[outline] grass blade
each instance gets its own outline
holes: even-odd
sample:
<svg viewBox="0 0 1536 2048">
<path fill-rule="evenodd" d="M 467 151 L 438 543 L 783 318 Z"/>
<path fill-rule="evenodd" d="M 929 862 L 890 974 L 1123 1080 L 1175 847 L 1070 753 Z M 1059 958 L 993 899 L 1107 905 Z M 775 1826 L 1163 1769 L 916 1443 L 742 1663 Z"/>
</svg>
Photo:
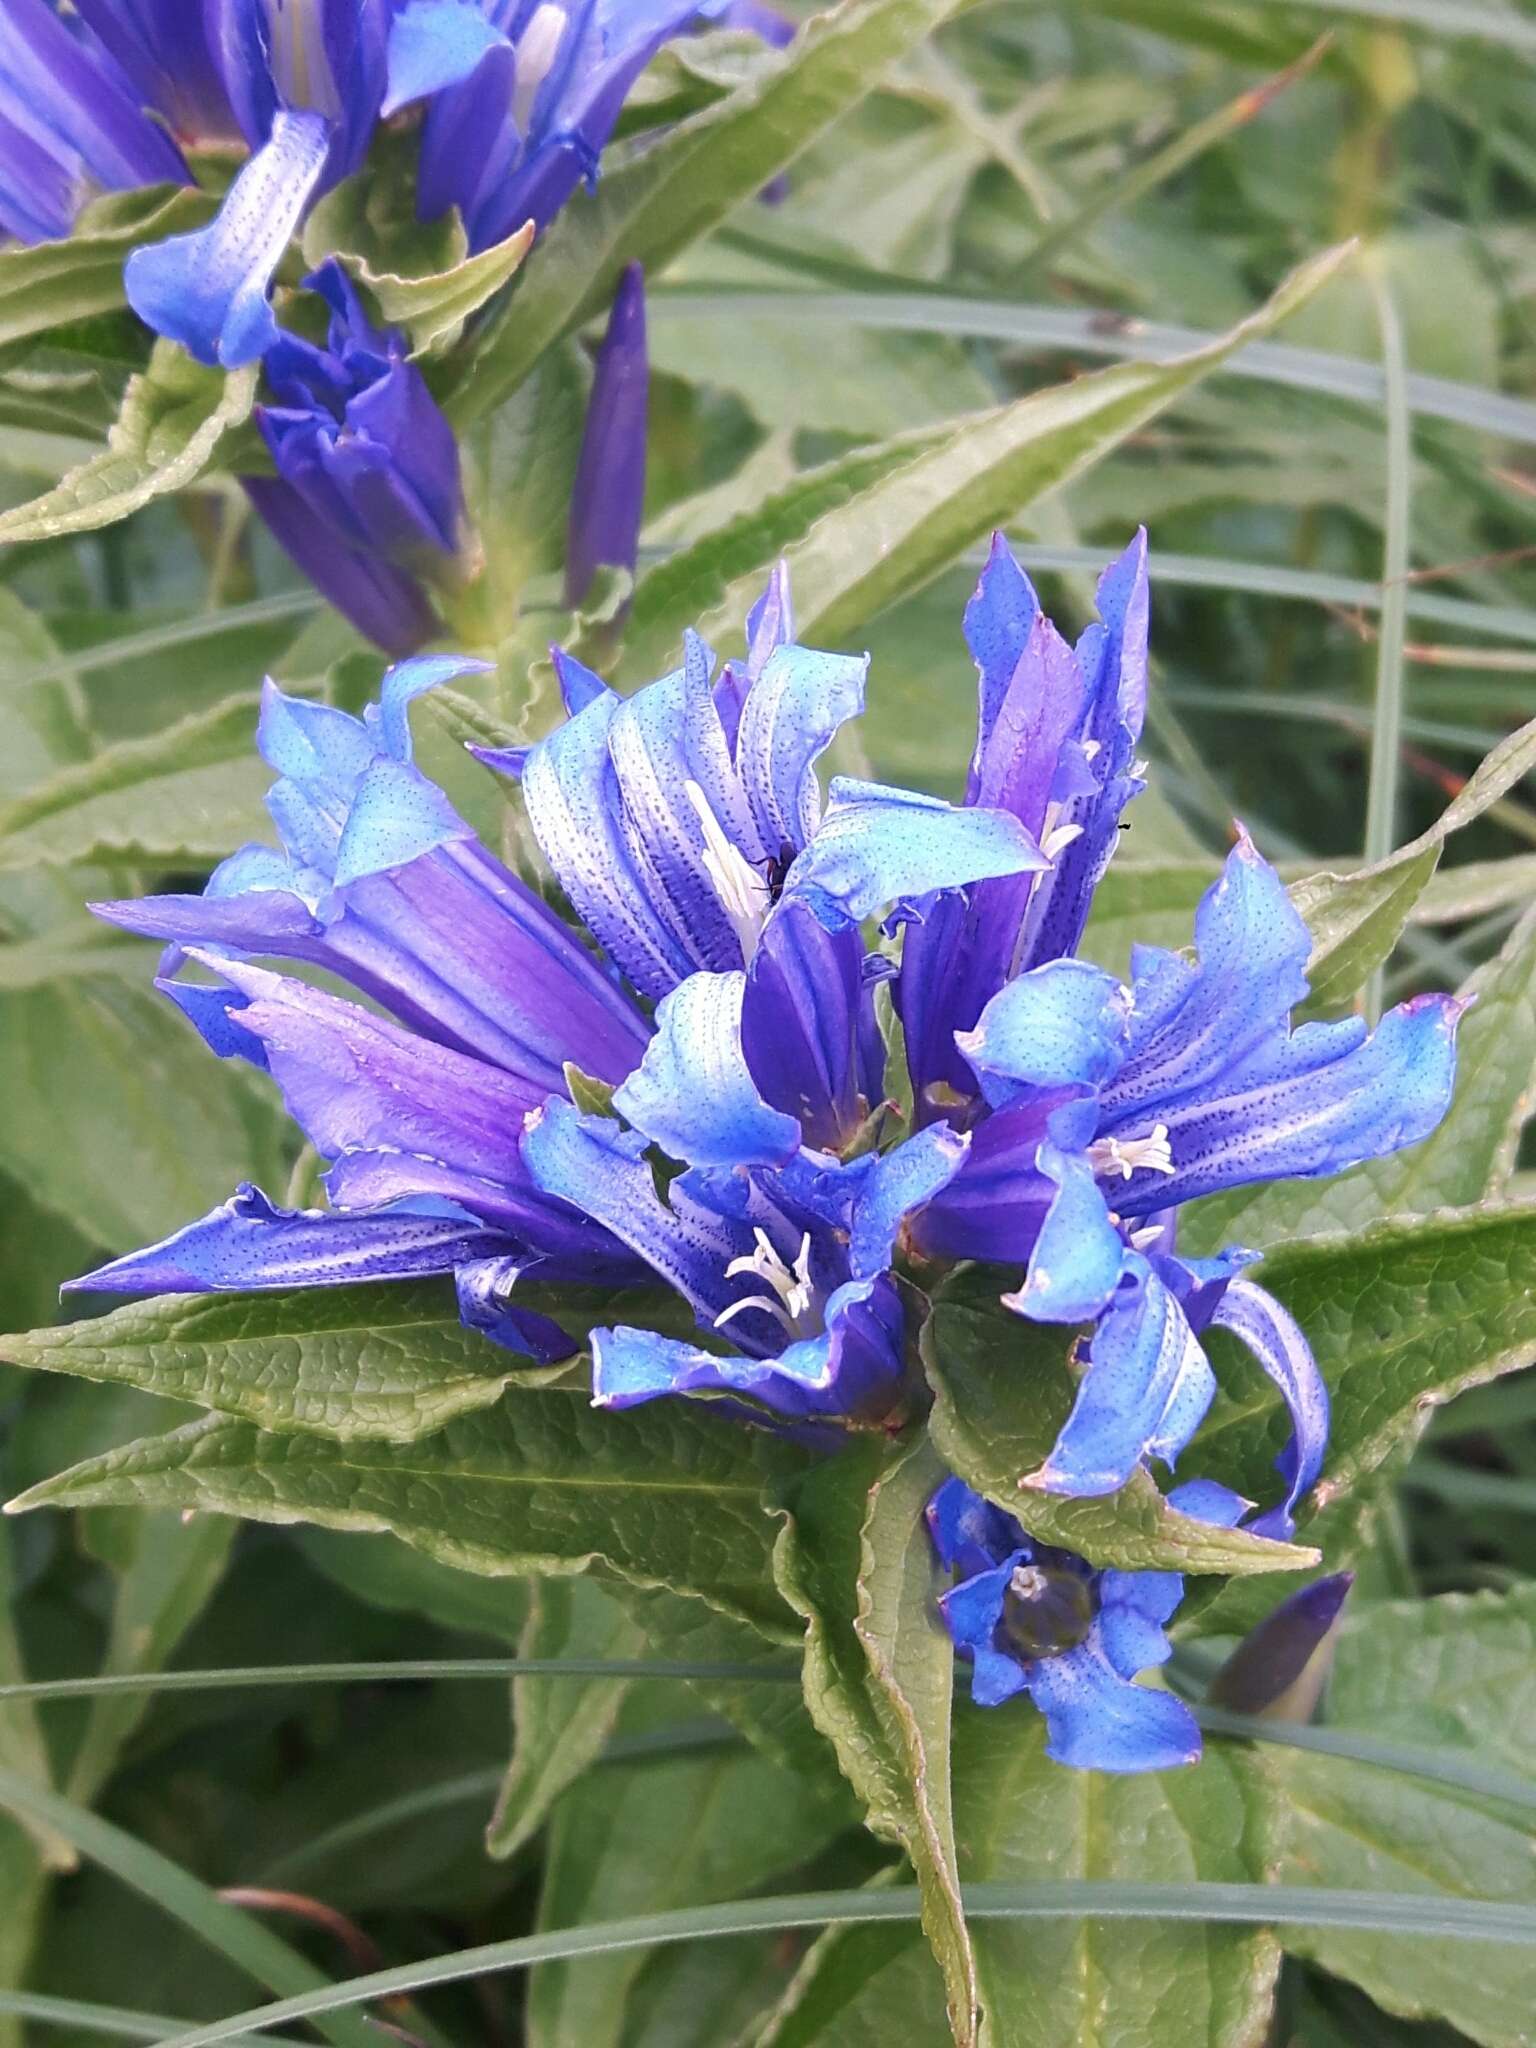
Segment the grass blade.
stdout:
<svg viewBox="0 0 1536 2048">
<path fill-rule="evenodd" d="M 975 1885 L 964 1888 L 964 1907 L 971 1918 L 1113 1919 L 1256 1925 L 1301 1925 L 1536 1947 L 1536 1908 L 1425 1892 L 1408 1894 L 1230 1883 L 1141 1884 L 1075 1881 L 1026 1885 Z M 415 1994 L 425 1989 L 531 1965 L 666 1943 L 877 1921 L 916 1921 L 920 1910 L 916 1885 L 884 1891 L 856 1890 L 783 1896 L 625 1918 L 594 1926 L 553 1931 L 495 1942 L 356 1978 L 345 1985 L 281 2001 L 173 2036 L 161 2048 L 212 2048 L 259 2027 L 307 2018 L 364 2000 Z"/>
<path fill-rule="evenodd" d="M 94 1697 L 121 1692 L 190 1692 L 303 1684 L 409 1682 L 442 1678 L 503 1680 L 515 1677 L 665 1679 L 711 1682 L 749 1681 L 799 1683 L 799 1668 L 723 1662 L 648 1659 L 608 1660 L 597 1658 L 471 1658 L 403 1661 L 388 1660 L 132 1673 L 0 1685 L 0 1699 L 60 1700 Z"/>
</svg>

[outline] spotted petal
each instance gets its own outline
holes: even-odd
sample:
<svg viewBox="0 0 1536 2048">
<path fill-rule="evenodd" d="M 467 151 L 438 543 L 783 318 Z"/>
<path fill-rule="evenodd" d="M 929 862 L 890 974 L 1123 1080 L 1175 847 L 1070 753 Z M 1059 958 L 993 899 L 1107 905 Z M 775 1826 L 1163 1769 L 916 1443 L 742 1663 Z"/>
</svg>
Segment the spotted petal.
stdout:
<svg viewBox="0 0 1536 2048">
<path fill-rule="evenodd" d="M 620 1114 L 673 1158 L 700 1166 L 725 1168 L 783 1164 L 800 1148 L 801 1132 L 798 1120 L 769 1106 L 760 1093 L 747 1064 L 742 1045 L 742 1011 L 746 985 L 744 972 L 693 974 L 661 1001 L 656 1013 L 656 1032 L 639 1067 L 614 1094 L 614 1105 Z"/>
</svg>

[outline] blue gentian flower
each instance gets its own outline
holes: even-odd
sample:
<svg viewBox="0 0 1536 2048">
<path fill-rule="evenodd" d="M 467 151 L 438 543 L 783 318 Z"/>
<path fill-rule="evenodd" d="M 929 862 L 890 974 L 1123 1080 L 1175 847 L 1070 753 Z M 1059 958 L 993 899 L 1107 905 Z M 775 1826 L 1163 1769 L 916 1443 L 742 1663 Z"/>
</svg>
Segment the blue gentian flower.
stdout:
<svg viewBox="0 0 1536 2048">
<path fill-rule="evenodd" d="M 1051 1456 L 1027 1483 L 1073 1496 L 1115 1491 L 1148 1456 L 1173 1463 L 1204 1417 L 1216 1385 L 1198 1338 L 1211 1323 L 1233 1330 L 1282 1390 L 1295 1430 L 1281 1463 L 1287 1496 L 1252 1526 L 1282 1538 L 1321 1465 L 1328 1424 L 1327 1395 L 1296 1322 L 1243 1272 L 1255 1256 L 1235 1247 L 1211 1261 L 1175 1257 L 1173 1217 L 1182 1203 L 1248 1182 L 1329 1174 L 1422 1140 L 1441 1119 L 1452 1093 L 1458 1001 L 1425 995 L 1391 1012 L 1373 1035 L 1360 1018 L 1290 1028 L 1290 1011 L 1306 998 L 1310 935 L 1277 876 L 1244 833 L 1195 915 L 1195 960 L 1138 946 L 1129 984 L 1058 952 L 1075 946 L 1127 800 L 1139 787 L 1133 760 L 1145 682 L 1145 552 L 1139 540 L 1099 586 L 1104 621 L 1071 653 L 1044 620 L 1021 569 L 996 546 L 967 620 L 981 675 L 981 724 L 970 797 L 1010 804 L 1055 856 L 1052 869 L 943 898 L 906 936 L 898 999 L 917 1041 L 925 1115 L 948 1117 L 974 1137 L 964 1171 L 912 1225 L 912 1241 L 927 1254 L 1026 1265 L 1026 1280 L 1007 1305 L 1038 1321 L 1093 1325 L 1076 1403 Z M 939 1017 L 950 1025 L 955 1060 L 940 1056 Z M 986 1002 L 968 1027 L 960 1021 L 980 994 Z"/>
<path fill-rule="evenodd" d="M 881 1422 L 903 1391 L 907 1313 L 890 1269 L 901 1224 L 954 1176 L 969 1141 L 941 1126 L 879 1155 L 869 1151 L 847 1162 L 808 1146 L 800 1119 L 767 1102 L 753 1076 L 742 1034 L 749 979 L 741 971 L 689 976 L 657 1006 L 655 1034 L 638 1069 L 613 1094 L 617 1120 L 581 1116 L 557 1100 L 530 1119 L 523 1153 L 538 1186 L 569 1201 L 627 1245 L 685 1298 L 722 1353 L 643 1329 L 620 1326 L 592 1332 L 594 1402 L 615 1408 L 678 1392 L 738 1397 L 792 1421 Z M 687 1167 L 659 1194 L 652 1169 L 656 1154 Z M 843 1042 L 856 1064 L 860 1049 Z"/>
<path fill-rule="evenodd" d="M 797 1342 L 815 1317 L 837 1354 L 817 1367 L 798 1351 L 786 1371 L 807 1384 L 796 1412 L 867 1411 L 899 1368 L 899 1297 L 885 1273 L 901 1219 L 949 1178 L 966 1142 L 943 1128 L 884 1158 L 840 1159 L 878 1094 L 882 1058 L 857 922 L 888 901 L 1040 860 L 1017 820 L 858 785 L 822 813 L 812 761 L 862 695 L 863 666 L 793 645 L 782 574 L 757 610 L 754 655 L 711 685 L 711 659 L 695 639 L 685 668 L 623 701 L 557 651 L 571 719 L 519 757 L 533 822 L 577 908 L 644 997 L 667 996 L 652 1022 L 581 939 L 490 854 L 412 759 L 407 706 L 420 692 L 484 664 L 422 656 L 393 667 L 364 719 L 266 687 L 259 746 L 279 777 L 267 800 L 282 846 L 247 846 L 218 868 L 204 892 L 95 905 L 100 916 L 171 946 L 160 983 L 218 1054 L 264 1065 L 323 1160 L 331 1209 L 286 1214 L 251 1190 L 162 1244 L 117 1260 L 81 1284 L 138 1292 L 258 1288 L 454 1270 L 468 1319 L 523 1350 L 557 1341 L 507 1299 L 522 1274 L 580 1282 L 667 1275 L 713 1320 L 747 1294 L 803 1288 L 791 1317 Z M 609 1089 L 629 1128 L 579 1119 L 569 1098 L 568 1066 Z M 784 1318 L 755 1308 L 728 1332 L 756 1360 L 783 1350 Z M 253 963 L 281 957 L 342 978 L 384 1015 Z M 646 1207 L 651 1144 L 694 1171 Z M 663 1102 L 671 1088 L 710 1095 L 724 1124 L 669 1116 Z M 708 1268 L 679 1263 L 661 1242 L 682 1216 Z M 728 1270 L 768 1241 L 781 1265 L 752 1279 Z M 725 935 L 734 971 L 691 974 L 693 951 L 719 952 Z M 659 957 L 633 941 L 664 916 L 669 952 Z M 772 819 L 779 857 L 750 866 L 763 843 L 757 819 Z M 187 957 L 218 977 L 213 986 L 176 978 Z M 740 1161 L 774 1169 L 757 1184 L 732 1171 Z M 638 873 L 664 878 L 647 899 Z"/>
<path fill-rule="evenodd" d="M 235 367 L 256 361 L 277 339 L 267 295 L 278 264 L 314 199 L 360 166 L 379 118 L 423 104 L 417 210 L 427 219 L 458 206 L 474 251 L 492 245 L 531 220 L 542 230 L 583 177 L 591 183 L 630 86 L 663 43 L 695 21 L 730 13 L 720 0 L 411 0 L 81 0 L 67 19 L 50 0 L 4 0 L 0 8 L 0 229 L 30 242 L 64 236 L 92 189 L 123 190 L 164 182 L 194 182 L 183 149 L 243 139 L 251 152 L 209 227 L 133 251 L 124 273 L 128 301 L 146 322 L 206 363 Z"/>
<path fill-rule="evenodd" d="M 170 944 L 160 984 L 221 1057 L 242 1056 L 269 1070 L 298 1122 L 328 1165 L 329 1210 L 284 1213 L 251 1189 L 167 1241 L 115 1261 L 78 1284 L 129 1292 L 243 1290 L 455 1271 L 465 1316 L 514 1348 L 570 1351 L 541 1317 L 530 1320 L 504 1298 L 518 1272 L 588 1281 L 637 1276 L 640 1264 L 600 1228 L 537 1189 L 521 1157 L 523 1118 L 563 1086 L 566 1060 L 611 1085 L 638 1063 L 651 1027 L 572 931 L 483 847 L 441 792 L 413 765 L 407 713 L 414 696 L 483 663 L 424 656 L 392 668 L 364 719 L 266 687 L 258 743 L 278 777 L 267 799 L 282 847 L 245 846 L 214 872 L 205 892 L 96 904 L 99 916 Z M 251 962 L 282 957 L 340 977 L 376 1007 L 370 1010 Z M 173 978 L 187 955 L 218 977 L 213 986 Z"/>
<path fill-rule="evenodd" d="M 1120 1773 L 1166 1769 L 1194 1763 L 1202 1754 L 1199 1728 L 1188 1708 L 1170 1692 L 1134 1683 L 1140 1673 L 1167 1662 L 1172 1650 L 1165 1631 L 1183 1596 L 1183 1578 L 1177 1573 L 1096 1569 L 1074 1554 L 1037 1543 L 1013 1518 L 952 1476 L 933 1496 L 926 1515 L 940 1563 L 957 1578 L 938 1604 L 957 1648 L 971 1662 L 971 1698 L 989 1708 L 1027 1692 L 1047 1723 L 1046 1755 L 1066 1765 Z M 1176 1489 L 1171 1499 L 1181 1511 L 1218 1526 L 1234 1527 L 1250 1504 L 1212 1481 L 1194 1481 Z"/>
<path fill-rule="evenodd" d="M 451 428 L 408 355 L 404 336 L 373 327 L 346 272 L 329 260 L 306 281 L 330 308 L 329 333 L 323 348 L 284 332 L 264 357 L 264 372 L 275 403 L 259 405 L 255 416 L 278 474 L 243 479 L 248 496 L 292 559 L 359 630 L 394 655 L 409 653 L 440 629 L 428 587 L 462 582 L 469 567 L 458 448 Z"/>
<path fill-rule="evenodd" d="M 565 598 L 573 610 L 581 606 L 599 569 L 608 566 L 633 573 L 637 561 L 646 475 L 649 380 L 643 270 L 632 263 L 621 278 L 597 359 L 573 488 L 565 569 Z"/>
</svg>

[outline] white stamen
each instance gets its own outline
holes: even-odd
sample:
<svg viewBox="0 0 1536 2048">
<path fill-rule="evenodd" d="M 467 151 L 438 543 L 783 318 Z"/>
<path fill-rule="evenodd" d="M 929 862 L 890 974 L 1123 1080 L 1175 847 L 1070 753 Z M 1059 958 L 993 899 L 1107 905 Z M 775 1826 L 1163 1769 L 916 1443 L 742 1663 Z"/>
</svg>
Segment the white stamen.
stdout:
<svg viewBox="0 0 1536 2048">
<path fill-rule="evenodd" d="M 1091 763 L 1102 750 L 1102 743 L 1096 739 L 1088 739 L 1082 743 L 1081 751 L 1084 761 Z"/>
<path fill-rule="evenodd" d="M 771 889 L 726 834 L 699 784 L 689 779 L 684 789 L 699 819 L 703 835 L 703 864 L 741 946 L 744 963 L 750 960 L 772 905 Z"/>
<path fill-rule="evenodd" d="M 1079 823 L 1053 826 L 1044 836 L 1041 842 L 1041 850 L 1049 860 L 1053 860 L 1082 834 L 1083 828 Z"/>
<path fill-rule="evenodd" d="M 534 12 L 516 45 L 515 58 L 515 79 L 512 114 L 515 125 L 525 135 L 538 91 L 552 68 L 567 26 L 567 16 L 564 7 L 551 0 L 545 0 Z"/>
<path fill-rule="evenodd" d="M 1164 1225 L 1154 1223 L 1132 1231 L 1129 1235 L 1130 1246 L 1135 1250 L 1144 1252 L 1158 1245 L 1165 1236 Z"/>
<path fill-rule="evenodd" d="M 797 1339 L 817 1334 L 823 1303 L 809 1271 L 811 1237 L 805 1232 L 793 1265 L 787 1264 L 764 1230 L 759 1227 L 754 1230 L 755 1252 L 736 1258 L 726 1268 L 727 1279 L 749 1274 L 764 1280 L 773 1293 L 740 1298 L 714 1319 L 716 1329 L 747 1308 L 761 1309 L 780 1322 L 790 1337 Z"/>
<path fill-rule="evenodd" d="M 1088 1156 L 1096 1171 L 1102 1174 L 1119 1173 L 1127 1182 L 1137 1170 L 1172 1175 L 1175 1171 L 1166 1125 L 1158 1123 L 1150 1133 L 1140 1138 L 1122 1139 L 1110 1136 L 1096 1140 L 1087 1147 Z"/>
<path fill-rule="evenodd" d="M 1022 1600 L 1031 1601 L 1037 1599 L 1046 1591 L 1049 1583 L 1044 1572 L 1038 1566 L 1028 1565 L 1017 1566 L 1010 1578 L 1009 1590 Z"/>
</svg>

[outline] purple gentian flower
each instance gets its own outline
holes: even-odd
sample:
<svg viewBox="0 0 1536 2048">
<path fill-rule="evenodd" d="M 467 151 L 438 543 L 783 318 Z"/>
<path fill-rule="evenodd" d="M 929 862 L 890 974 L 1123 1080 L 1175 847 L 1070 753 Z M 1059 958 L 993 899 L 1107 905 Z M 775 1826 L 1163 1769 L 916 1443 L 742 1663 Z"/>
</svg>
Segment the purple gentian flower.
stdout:
<svg viewBox="0 0 1536 2048">
<path fill-rule="evenodd" d="M 583 177 L 591 183 L 630 86 L 663 43 L 695 22 L 729 10 L 718 0 L 352 0 L 82 0 L 67 18 L 51 0 L 0 0 L 0 230 L 32 242 L 64 236 L 92 189 L 123 190 L 164 182 L 194 182 L 183 149 L 243 139 L 252 151 L 208 228 L 133 251 L 124 274 L 128 301 L 146 322 L 206 363 L 235 367 L 256 361 L 277 338 L 268 295 L 278 263 L 315 198 L 360 166 L 379 118 L 424 103 L 417 209 L 425 219 L 459 207 L 474 251 L 492 245 L 530 220 L 543 229 Z"/>
<path fill-rule="evenodd" d="M 347 274 L 332 260 L 306 280 L 332 310 L 324 348 L 284 332 L 264 357 L 265 376 L 276 403 L 258 406 L 255 415 L 278 475 L 243 479 L 248 496 L 291 558 L 358 629 L 393 655 L 409 653 L 440 629 L 428 586 L 463 580 L 466 534 L 458 448 L 451 428 L 407 355 L 404 336 L 374 329 Z"/>
<path fill-rule="evenodd" d="M 1418 1142 L 1437 1125 L 1451 1099 L 1458 1001 L 1425 995 L 1391 1012 L 1372 1036 L 1360 1018 L 1290 1029 L 1290 1011 L 1306 998 L 1310 936 L 1278 877 L 1243 834 L 1195 917 L 1196 960 L 1138 946 L 1129 984 L 1058 952 L 1075 944 L 1131 794 L 1145 677 L 1145 553 L 1139 539 L 1099 585 L 1104 621 L 1071 652 L 1043 619 L 1023 571 L 996 545 L 966 621 L 981 674 L 981 722 L 970 797 L 1010 805 L 1055 857 L 1051 871 L 950 895 L 907 931 L 898 999 L 918 1042 L 927 1116 L 945 1115 L 974 1137 L 964 1170 L 912 1225 L 912 1241 L 930 1255 L 1026 1265 L 1025 1283 L 1006 1303 L 1032 1320 L 1094 1325 L 1075 1406 L 1050 1457 L 1028 1483 L 1072 1496 L 1113 1492 L 1150 1456 L 1172 1464 L 1204 1417 L 1216 1385 L 1198 1338 L 1211 1323 L 1232 1329 L 1279 1386 L 1293 1417 L 1293 1438 L 1280 1460 L 1286 1499 L 1252 1525 L 1266 1535 L 1289 1536 L 1296 1504 L 1318 1476 L 1327 1436 L 1327 1395 L 1300 1329 L 1282 1306 L 1242 1274 L 1257 1256 L 1233 1247 L 1213 1261 L 1175 1258 L 1173 1216 L 1181 1203 L 1252 1181 L 1325 1175 Z M 953 1023 L 954 1063 L 939 1057 L 939 1017 Z M 957 1021 L 988 988 L 994 988 L 969 1029 Z"/>
<path fill-rule="evenodd" d="M 934 1494 L 927 1511 L 930 1533 L 943 1567 L 957 1576 L 939 1606 L 958 1650 L 970 1660 L 972 1699 L 990 1708 L 1026 1692 L 1047 1722 L 1046 1755 L 1069 1766 L 1123 1773 L 1172 1768 L 1197 1762 L 1202 1751 L 1199 1728 L 1188 1708 L 1170 1692 L 1134 1683 L 1140 1673 L 1167 1662 L 1172 1650 L 1165 1631 L 1183 1596 L 1181 1574 L 1097 1569 L 1071 1553 L 1037 1543 L 1012 1517 L 952 1477 Z M 1171 1499 L 1181 1511 L 1218 1526 L 1234 1527 L 1250 1504 L 1214 1482 L 1196 1481 L 1176 1489 Z"/>
</svg>

